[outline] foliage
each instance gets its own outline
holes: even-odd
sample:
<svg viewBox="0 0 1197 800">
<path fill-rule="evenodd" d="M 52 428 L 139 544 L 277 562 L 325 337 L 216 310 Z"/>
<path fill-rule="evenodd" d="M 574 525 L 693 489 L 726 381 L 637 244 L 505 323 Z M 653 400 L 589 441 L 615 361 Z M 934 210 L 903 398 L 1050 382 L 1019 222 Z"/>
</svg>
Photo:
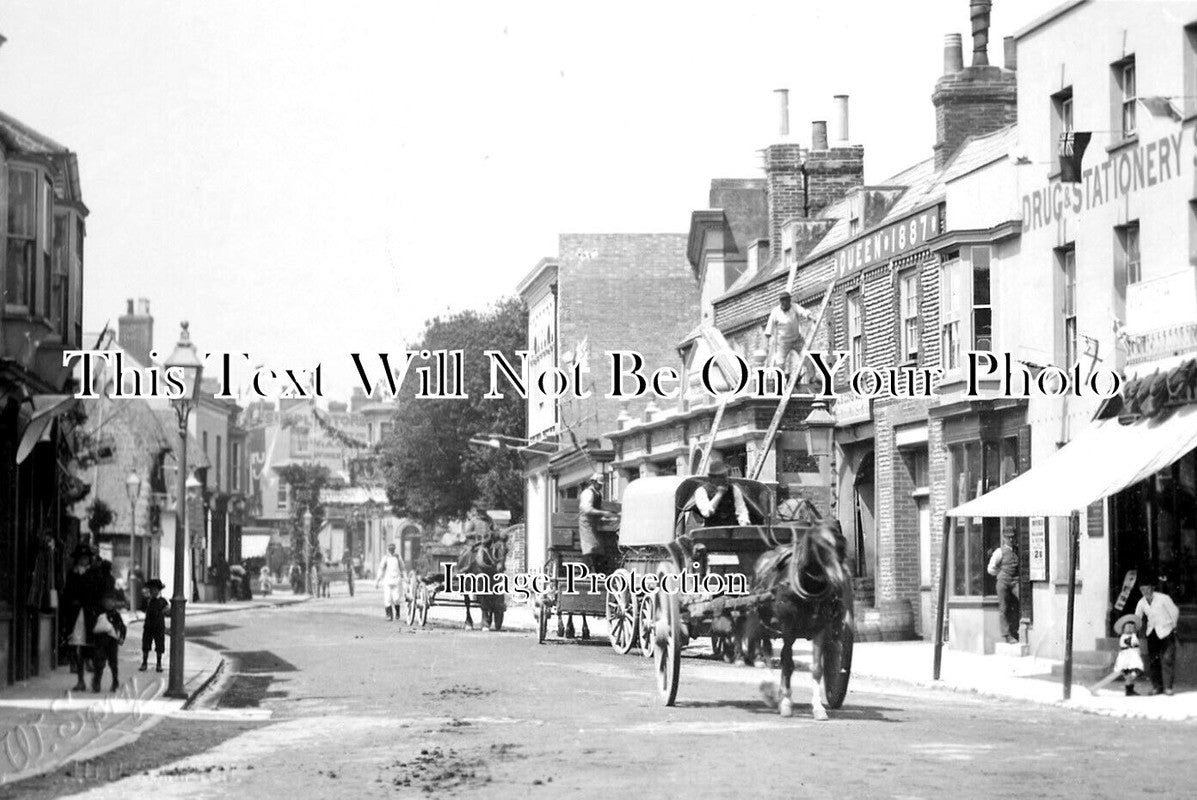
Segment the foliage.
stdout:
<svg viewBox="0 0 1197 800">
<path fill-rule="evenodd" d="M 112 523 L 114 519 L 114 514 L 110 506 L 103 499 L 95 499 L 87 509 L 88 517 L 88 527 L 93 535 L 97 535 Z"/>
<path fill-rule="evenodd" d="M 505 298 L 484 311 L 467 311 L 428 320 L 419 342 L 411 350 L 463 350 L 464 389 L 469 399 L 415 398 L 419 383 L 415 368 L 431 365 L 435 379 L 435 360 L 414 359 L 400 392 L 392 434 L 380 448 L 389 498 L 397 513 L 411 516 L 427 524 L 464 515 L 475 500 L 490 508 L 511 510 L 513 521 L 522 518 L 524 493 L 521 458 L 517 452 L 470 445 L 469 438 L 495 434 L 518 437 L 525 436 L 525 400 L 512 391 L 504 391 L 504 399 L 485 399 L 490 380 L 489 360 L 484 356 L 484 350 L 500 350 L 518 370 L 520 362 L 515 352 L 526 349 L 527 313 L 519 298 Z"/>
<path fill-rule="evenodd" d="M 321 499 L 321 491 L 332 482 L 328 468 L 317 463 L 286 465 L 278 468 L 279 481 L 290 486 L 292 513 L 292 558 L 301 565 L 313 564 L 319 557 L 318 536 L 325 519 L 325 509 Z M 303 515 L 309 508 L 312 516 L 310 532 L 305 555 Z"/>
</svg>

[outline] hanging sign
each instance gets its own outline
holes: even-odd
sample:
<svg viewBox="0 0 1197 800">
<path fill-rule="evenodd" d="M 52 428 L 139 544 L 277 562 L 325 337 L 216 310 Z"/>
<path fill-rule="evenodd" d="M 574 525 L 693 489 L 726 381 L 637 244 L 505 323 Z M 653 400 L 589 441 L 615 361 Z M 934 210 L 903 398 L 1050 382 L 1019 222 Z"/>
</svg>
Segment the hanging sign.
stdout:
<svg viewBox="0 0 1197 800">
<path fill-rule="evenodd" d="M 1048 580 L 1047 571 L 1047 530 L 1046 517 L 1030 517 L 1029 522 L 1029 581 L 1044 581 Z"/>
</svg>

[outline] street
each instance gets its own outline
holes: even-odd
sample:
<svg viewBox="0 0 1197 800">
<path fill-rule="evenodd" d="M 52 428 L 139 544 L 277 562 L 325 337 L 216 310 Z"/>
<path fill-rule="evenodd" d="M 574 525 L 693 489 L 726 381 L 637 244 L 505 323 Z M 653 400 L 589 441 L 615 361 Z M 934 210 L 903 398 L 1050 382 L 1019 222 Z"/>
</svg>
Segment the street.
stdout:
<svg viewBox="0 0 1197 800">
<path fill-rule="evenodd" d="M 827 723 L 814 723 L 802 698 L 805 672 L 795 676 L 796 717 L 783 720 L 760 701 L 757 684 L 771 673 L 686 657 L 677 708 L 658 704 L 648 662 L 638 655 L 618 656 L 600 636 L 587 644 L 554 640 L 539 646 L 532 633 L 464 631 L 440 619 L 419 630 L 382 619 L 375 592 L 359 591 L 356 598 L 336 597 L 292 606 L 229 612 L 195 620 L 189 631 L 192 640 L 222 650 L 227 669 L 191 711 L 166 719 L 137 742 L 95 760 L 5 788 L 0 797 L 213 797 L 233 794 L 268 797 L 390 796 L 423 794 L 466 797 L 562 796 L 597 797 L 655 790 L 669 796 L 724 797 L 771 793 L 788 784 L 797 796 L 862 797 L 1119 797 L 1134 793 L 1180 798 L 1197 769 L 1189 755 L 1197 743 L 1197 726 L 1106 718 L 1020 703 L 975 699 L 961 694 L 855 681 L 844 708 Z"/>
</svg>

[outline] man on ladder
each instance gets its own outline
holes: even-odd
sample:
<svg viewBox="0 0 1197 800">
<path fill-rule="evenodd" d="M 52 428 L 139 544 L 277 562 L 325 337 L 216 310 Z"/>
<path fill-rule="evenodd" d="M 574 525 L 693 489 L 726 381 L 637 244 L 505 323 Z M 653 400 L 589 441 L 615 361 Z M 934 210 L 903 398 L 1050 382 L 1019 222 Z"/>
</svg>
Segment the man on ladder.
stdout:
<svg viewBox="0 0 1197 800">
<path fill-rule="evenodd" d="M 779 296 L 779 304 L 771 312 L 767 320 L 764 333 L 767 350 L 771 350 L 770 366 L 777 367 L 788 375 L 794 370 L 800 370 L 804 367 L 801 361 L 805 338 L 803 334 L 803 323 L 813 323 L 816 317 L 799 305 L 793 304 L 789 291 L 782 291 Z"/>
</svg>

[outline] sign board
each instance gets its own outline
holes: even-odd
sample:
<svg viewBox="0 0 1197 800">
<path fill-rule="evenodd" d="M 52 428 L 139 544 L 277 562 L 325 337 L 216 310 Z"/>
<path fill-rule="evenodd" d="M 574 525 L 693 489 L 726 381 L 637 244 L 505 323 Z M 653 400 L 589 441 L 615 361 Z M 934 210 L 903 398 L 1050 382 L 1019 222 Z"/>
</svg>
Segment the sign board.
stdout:
<svg viewBox="0 0 1197 800">
<path fill-rule="evenodd" d="M 1046 517 L 1030 517 L 1029 522 L 1029 581 L 1048 581 L 1047 566 L 1048 560 L 1047 545 L 1047 530 Z"/>
<path fill-rule="evenodd" d="M 1137 581 L 1137 570 L 1132 569 L 1127 572 L 1124 579 L 1120 593 L 1114 604 L 1115 611 L 1122 612 Z"/>
<path fill-rule="evenodd" d="M 895 257 L 923 247 L 929 239 L 937 237 L 941 231 L 941 206 L 936 205 L 901 221 L 864 234 L 838 250 L 831 256 L 840 276 L 877 264 L 883 263 Z"/>
<path fill-rule="evenodd" d="M 831 410 L 835 418 L 836 427 L 857 424 L 869 421 L 871 417 L 872 398 L 847 395 L 836 398 Z"/>
</svg>

